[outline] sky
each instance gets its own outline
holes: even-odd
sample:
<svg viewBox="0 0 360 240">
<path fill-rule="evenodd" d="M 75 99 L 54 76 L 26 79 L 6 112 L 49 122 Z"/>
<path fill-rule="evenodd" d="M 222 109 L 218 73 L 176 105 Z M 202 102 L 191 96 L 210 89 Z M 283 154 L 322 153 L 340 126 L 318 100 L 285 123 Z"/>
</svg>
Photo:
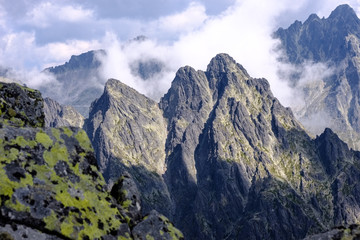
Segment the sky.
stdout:
<svg viewBox="0 0 360 240">
<path fill-rule="evenodd" d="M 360 0 L 341 1 L 337 0 L 226 0 L 101 0 L 59 0 L 55 1 L 43 0 L 0 0 L 0 66 L 9 67 L 21 73 L 26 82 L 31 86 L 32 81 L 41 84 L 45 76 L 37 76 L 44 68 L 62 64 L 69 60 L 72 55 L 77 55 L 90 50 L 105 49 L 109 54 L 101 59 L 103 66 L 102 73 L 105 78 L 115 78 L 120 80 L 152 98 L 157 99 L 168 90 L 178 67 L 189 65 L 197 69 L 206 70 L 206 66 L 217 53 L 224 52 L 230 54 L 238 63 L 242 64 L 253 77 L 263 77 L 269 80 L 273 92 L 283 103 L 293 95 L 277 74 L 280 63 L 276 61 L 280 53 L 273 50 L 279 42 L 270 36 L 279 27 L 286 28 L 296 20 L 305 21 L 310 14 L 315 13 L 320 17 L 327 17 L 338 5 L 347 3 L 360 15 Z M 129 64 L 139 59 L 156 59 L 166 64 L 166 68 L 159 74 L 145 82 L 132 74 Z M 140 35 L 148 38 L 142 42 L 128 41 Z"/>
</svg>

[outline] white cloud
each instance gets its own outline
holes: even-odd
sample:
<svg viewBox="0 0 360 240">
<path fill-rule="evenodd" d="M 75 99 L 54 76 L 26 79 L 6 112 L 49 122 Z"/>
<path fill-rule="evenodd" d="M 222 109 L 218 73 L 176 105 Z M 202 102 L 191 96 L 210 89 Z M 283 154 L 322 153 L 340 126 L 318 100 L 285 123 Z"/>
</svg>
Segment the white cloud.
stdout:
<svg viewBox="0 0 360 240">
<path fill-rule="evenodd" d="M 69 40 L 65 42 L 60 42 L 50 43 L 44 46 L 38 48 L 39 56 L 44 57 L 46 64 L 42 65 L 41 69 L 52 66 L 62 64 L 69 59 L 69 56 L 74 55 L 78 55 L 87 51 L 99 49 L 102 45 L 96 40 L 91 41 L 73 40 Z"/>
<path fill-rule="evenodd" d="M 50 43 L 39 47 L 36 43 L 35 33 L 21 32 L 17 33 L 10 33 L 5 35 L 0 38 L 0 66 L 11 67 L 18 70 L 23 71 L 27 69 L 30 70 L 36 70 L 41 71 L 46 67 L 50 67 L 49 63 L 58 65 L 63 63 L 68 60 L 71 55 L 75 54 L 80 54 L 87 51 L 100 48 L 100 44 L 97 40 L 92 41 L 70 40 L 63 42 Z"/>
<path fill-rule="evenodd" d="M 32 9 L 26 14 L 25 21 L 26 22 L 33 25 L 37 27 L 43 28 L 48 27 L 52 25 L 54 21 L 74 22 L 83 21 L 93 18 L 93 11 L 88 9 L 84 9 L 83 7 L 76 5 L 78 6 L 67 5 L 63 6 L 49 2 L 43 2 L 38 5 Z"/>
<path fill-rule="evenodd" d="M 245 67 L 253 77 L 266 77 L 270 82 L 276 96 L 283 100 L 289 97 L 287 83 L 279 80 L 276 73 L 276 54 L 272 51 L 278 42 L 271 38 L 276 14 L 283 9 L 277 5 L 280 1 L 266 1 L 256 0 L 254 1 L 241 1 L 218 16 L 204 16 L 201 25 L 196 27 L 193 31 L 183 33 L 177 40 L 170 44 L 158 43 L 154 41 L 148 41 L 124 45 L 122 42 L 113 41 L 108 51 L 109 55 L 104 61 L 104 76 L 116 78 L 133 87 L 141 92 L 158 98 L 164 94 L 175 76 L 175 72 L 182 66 L 189 65 L 197 69 L 206 70 L 207 63 L 217 54 L 223 52 L 230 54 L 234 59 Z M 144 81 L 131 74 L 130 64 L 136 59 L 150 59 L 152 58 L 159 59 L 168 66 L 163 72 L 151 81 Z M 194 10 L 187 10 L 182 14 L 177 14 L 162 19 L 179 20 L 181 25 L 183 17 Z M 195 5 L 190 5 L 189 9 L 193 9 Z M 197 4 L 195 8 L 202 9 Z M 284 3 L 289 1 L 283 0 Z"/>
<path fill-rule="evenodd" d="M 157 100 L 170 88 L 171 81 L 174 77 L 175 68 L 173 64 L 177 60 L 171 58 L 175 56 L 170 53 L 171 49 L 170 47 L 158 44 L 154 41 L 148 39 L 143 41 L 133 41 L 125 43 L 119 41 L 114 34 L 108 33 L 103 42 L 108 46 L 106 56 L 99 56 L 99 59 L 103 62 L 102 75 L 104 79 L 114 78 L 119 80 L 131 87 L 144 94 Z M 144 61 L 151 61 L 155 59 L 162 63 L 166 64 L 162 71 L 156 74 L 145 81 L 139 76 L 133 74 L 131 67 L 131 64 L 139 60 Z"/>
<path fill-rule="evenodd" d="M 169 33 L 176 32 L 181 32 L 183 33 L 191 31 L 201 26 L 208 17 L 206 14 L 206 10 L 204 6 L 198 3 L 192 2 L 186 10 L 182 12 L 173 15 L 162 17 L 150 24 L 151 25 L 156 25 L 155 30 L 159 30 L 165 31 Z"/>
</svg>

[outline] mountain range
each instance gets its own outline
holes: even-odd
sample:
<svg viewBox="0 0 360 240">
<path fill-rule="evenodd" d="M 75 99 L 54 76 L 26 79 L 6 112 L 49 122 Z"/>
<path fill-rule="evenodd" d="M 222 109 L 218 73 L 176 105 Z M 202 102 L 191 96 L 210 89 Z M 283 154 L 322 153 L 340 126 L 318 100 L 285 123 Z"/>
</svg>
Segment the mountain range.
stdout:
<svg viewBox="0 0 360 240">
<path fill-rule="evenodd" d="M 252 79 L 243 67 L 226 54 L 220 54 L 212 59 L 205 72 L 188 67 L 179 69 L 171 87 L 158 104 L 116 80 L 109 80 L 106 84 L 104 93 L 92 106 L 89 117 L 85 123 L 85 128 L 94 147 L 101 171 L 109 184 L 125 172 L 130 173 L 139 188 L 144 209 L 154 208 L 168 216 L 183 232 L 187 239 L 300 239 L 310 234 L 319 232 L 340 224 L 350 224 L 358 221 L 359 190 L 356 184 L 359 175 L 359 153 L 351 150 L 329 128 L 314 140 L 310 137 L 288 108 L 283 107 L 271 93 L 269 83 L 264 79 Z"/>
<path fill-rule="evenodd" d="M 227 54 L 221 53 L 212 58 L 205 71 L 186 66 L 178 70 L 168 92 L 157 102 L 140 93 L 116 79 L 100 79 L 99 71 L 101 65 L 96 56 L 107 52 L 99 50 L 72 57 L 67 64 L 44 70 L 55 76 L 60 84 L 66 85 L 67 96 L 61 102 L 75 107 L 63 106 L 51 99 L 45 99 L 45 112 L 41 110 L 43 102 L 38 92 L 15 84 L 3 84 L 0 105 L 1 126 L 0 159 L 3 181 L 0 181 L 0 230 L 16 236 L 10 229 L 13 225 L 38 231 L 64 239 L 85 237 L 84 233 L 91 233 L 89 238 L 119 236 L 136 239 L 181 239 L 183 233 L 185 239 L 354 239 L 359 238 L 360 198 L 360 153 L 359 100 L 360 21 L 350 6 L 341 4 L 325 19 L 312 14 L 304 23 L 297 21 L 286 29 L 280 28 L 273 35 L 281 41 L 278 50 L 283 52 L 279 61 L 293 65 L 292 71 L 283 74 L 288 77 L 288 84 L 296 89 L 303 102 L 286 109 L 273 95 L 268 81 L 251 77 L 244 67 Z M 163 68 L 161 63 L 154 61 L 134 63 L 132 70 L 144 79 Z M 304 79 L 304 71 L 316 68 L 327 69 L 310 79 Z M 81 219 L 91 215 L 91 223 L 99 222 L 96 229 L 89 224 L 81 228 Z M 89 210 L 80 208 L 85 196 L 90 202 Z M 59 148 L 67 150 L 69 156 L 65 159 L 62 154 L 54 154 Z M 60 204 L 68 207 L 73 214 L 64 214 Z M 51 94 L 51 89 L 45 85 L 42 90 L 47 95 Z M 103 207 L 104 217 L 95 213 Z M 44 191 L 60 183 L 53 191 Z M 101 82 L 105 83 L 104 90 L 100 90 Z M 10 190 L 1 182 L 13 186 Z M 63 198 L 70 194 L 71 202 Z M 111 225 L 119 226 L 112 232 Z M 83 127 L 84 131 L 70 126 Z M 49 152 L 55 159 L 48 159 Z M 171 221 L 182 233 L 173 227 Z M 80 110 L 85 119 L 75 109 Z M 114 218 L 114 212 L 120 216 Z"/>
<path fill-rule="evenodd" d="M 325 127 L 329 127 L 337 133 L 351 147 L 360 151 L 359 97 L 360 63 L 360 21 L 355 12 L 349 5 L 341 5 L 334 10 L 328 18 L 320 19 L 317 15 L 313 14 L 303 23 L 296 21 L 287 29 L 280 28 L 274 35 L 281 40 L 281 49 L 286 53 L 282 60 L 288 61 L 296 66 L 295 71 L 290 75 L 289 80 L 290 84 L 296 87 L 298 94 L 303 96 L 303 103 L 292 106 L 296 116 L 303 123 L 306 128 L 314 134 L 319 134 Z M 306 65 L 317 65 L 321 64 L 326 67 L 317 71 L 329 72 L 324 75 L 315 74 L 307 80 L 301 80 L 301 72 L 306 71 Z"/>
</svg>

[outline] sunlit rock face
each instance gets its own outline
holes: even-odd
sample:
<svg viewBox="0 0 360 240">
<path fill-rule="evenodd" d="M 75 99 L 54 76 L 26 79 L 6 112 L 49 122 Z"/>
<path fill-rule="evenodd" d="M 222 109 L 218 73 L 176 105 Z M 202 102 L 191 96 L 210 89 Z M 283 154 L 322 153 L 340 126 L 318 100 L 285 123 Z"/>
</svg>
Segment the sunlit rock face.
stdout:
<svg viewBox="0 0 360 240">
<path fill-rule="evenodd" d="M 353 9 L 347 5 L 341 5 L 334 10 L 328 18 L 321 19 L 313 13 L 304 23 L 297 21 L 287 29 L 279 29 L 274 35 L 281 40 L 281 48 L 285 54 L 282 60 L 295 64 L 295 71 L 288 77 L 291 83 L 295 88 L 302 101 L 291 104 L 295 114 L 308 130 L 314 134 L 320 134 L 325 127 L 331 127 L 350 147 L 360 150 L 359 98 L 360 62 L 360 21 Z M 303 75 L 308 72 L 309 77 Z"/>
<path fill-rule="evenodd" d="M 94 146 L 100 168 L 109 184 L 123 172 L 128 172 L 133 178 L 141 193 L 141 202 L 145 209 L 156 208 L 170 218 L 184 232 L 185 238 L 194 239 L 301 239 L 308 235 L 326 230 L 341 223 L 350 224 L 359 220 L 360 209 L 359 205 L 360 189 L 355 183 L 359 180 L 359 153 L 351 151 L 330 128 L 313 140 L 294 117 L 290 109 L 283 107 L 272 94 L 268 82 L 264 79 L 253 79 L 243 67 L 226 54 L 220 54 L 213 58 L 205 71 L 198 71 L 190 67 L 179 68 L 171 87 L 158 104 L 116 80 L 109 80 L 102 95 L 92 106 L 90 117 L 86 122 L 86 130 Z"/>
<path fill-rule="evenodd" d="M 167 132 L 166 128 L 167 124 L 157 103 L 117 80 L 111 79 L 106 83 L 104 92 L 102 96 L 92 104 L 89 117 L 85 123 L 85 128 L 89 136 L 96 151 L 99 166 L 106 180 L 111 183 L 117 180 L 122 173 L 127 172 L 131 173 L 134 178 L 137 182 L 142 195 L 142 201 L 145 212 L 154 209 L 161 211 L 165 214 L 169 214 L 171 210 L 171 200 L 163 176 L 166 170 L 165 159 L 165 144 Z"/>
</svg>

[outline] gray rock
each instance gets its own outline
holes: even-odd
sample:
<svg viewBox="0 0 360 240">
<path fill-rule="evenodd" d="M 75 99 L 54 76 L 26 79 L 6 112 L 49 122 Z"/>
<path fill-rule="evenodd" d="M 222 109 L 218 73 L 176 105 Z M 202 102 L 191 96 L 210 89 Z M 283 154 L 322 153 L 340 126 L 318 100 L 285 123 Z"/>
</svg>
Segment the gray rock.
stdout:
<svg viewBox="0 0 360 240">
<path fill-rule="evenodd" d="M 70 126 L 82 128 L 82 127 L 84 123 L 84 117 L 79 113 L 73 107 L 69 106 L 63 106 L 54 100 L 50 98 L 45 98 L 44 101 L 45 127 L 65 127 Z"/>
<path fill-rule="evenodd" d="M 346 226 L 348 227 L 340 226 L 326 232 L 317 234 L 310 236 L 307 237 L 303 240 L 331 240 L 350 239 L 355 240 L 359 238 L 360 236 L 360 227 L 356 224 L 352 224 L 354 225 Z"/>
<path fill-rule="evenodd" d="M 89 119 L 87 119 L 84 126 L 94 147 L 100 169 L 106 181 L 110 183 L 118 180 L 123 173 L 127 172 L 131 174 L 141 194 L 142 210 L 145 214 L 153 209 L 160 211 L 164 211 L 164 215 L 170 213 L 171 209 L 171 201 L 166 184 L 164 182 L 163 175 L 166 169 L 165 162 L 165 151 L 164 147 L 166 139 L 166 122 L 162 115 L 157 103 L 141 94 L 117 80 L 111 79 L 106 83 L 104 94 L 96 101 L 92 105 Z"/>
<path fill-rule="evenodd" d="M 161 240 L 161 239 L 165 240 L 178 239 L 184 239 L 182 234 L 179 230 L 175 229 L 172 223 L 164 216 L 153 210 L 146 216 L 144 218 L 140 223 L 135 226 L 132 232 L 134 239 L 138 240 L 157 239 Z"/>
<path fill-rule="evenodd" d="M 58 240 L 62 239 L 57 236 L 44 233 L 28 227 L 18 224 L 11 224 L 13 225 L 8 224 L 4 224 L 4 227 L 0 222 L 0 239 L 3 240 L 22 240 L 27 239 L 48 240 Z"/>
<path fill-rule="evenodd" d="M 133 222 L 132 224 L 134 225 L 140 220 L 141 216 L 141 196 L 136 184 L 132 178 L 131 175 L 125 173 L 113 186 L 110 193 L 116 200 L 118 204 L 120 204 L 131 218 Z"/>
</svg>

